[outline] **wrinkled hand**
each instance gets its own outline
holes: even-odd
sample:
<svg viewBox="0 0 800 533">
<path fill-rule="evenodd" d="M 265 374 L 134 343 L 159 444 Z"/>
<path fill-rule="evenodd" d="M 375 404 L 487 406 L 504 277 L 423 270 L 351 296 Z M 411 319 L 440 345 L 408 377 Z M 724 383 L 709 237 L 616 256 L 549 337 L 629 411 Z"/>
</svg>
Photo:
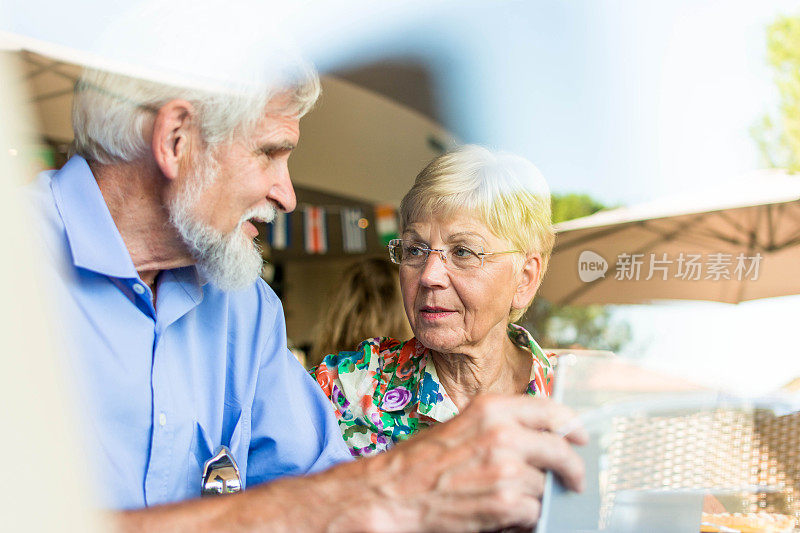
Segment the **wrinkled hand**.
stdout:
<svg viewBox="0 0 800 533">
<path fill-rule="evenodd" d="M 588 438 L 584 430 L 578 429 L 563 438 L 554 433 L 575 417 L 571 410 L 553 401 L 520 396 L 486 396 L 478 396 L 457 418 L 426 431 L 386 453 L 369 460 L 370 483 L 387 503 L 384 511 L 373 517 L 390 529 L 395 525 L 401 530 L 475 531 L 514 526 L 534 526 L 539 517 L 546 470 L 553 470 L 567 488 L 581 492 L 584 484 L 584 464 L 570 444 L 585 444 Z"/>
<path fill-rule="evenodd" d="M 313 476 L 286 478 L 252 488 L 239 495 L 190 501 L 115 514 L 113 518 L 120 531 L 185 532 L 220 531 L 320 532 L 345 531 L 478 531 L 518 526 L 531 527 L 538 521 L 546 471 L 552 469 L 569 489 L 583 490 L 584 465 L 569 443 L 585 444 L 588 438 L 582 429 L 576 429 L 564 438 L 554 433 L 575 417 L 570 410 L 552 401 L 521 396 L 482 396 L 475 399 L 458 417 L 423 432 L 386 453 L 340 465 Z"/>
</svg>

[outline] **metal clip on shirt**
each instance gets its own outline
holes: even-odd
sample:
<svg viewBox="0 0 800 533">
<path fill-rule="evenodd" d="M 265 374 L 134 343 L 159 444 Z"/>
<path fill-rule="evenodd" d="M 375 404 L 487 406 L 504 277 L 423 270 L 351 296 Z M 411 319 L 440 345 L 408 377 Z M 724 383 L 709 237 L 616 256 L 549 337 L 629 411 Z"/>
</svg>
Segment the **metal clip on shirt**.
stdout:
<svg viewBox="0 0 800 533">
<path fill-rule="evenodd" d="M 219 446 L 212 457 L 204 463 L 201 491 L 201 496 L 212 496 L 235 493 L 241 492 L 242 489 L 239 469 L 228 447 L 224 446 Z"/>
</svg>

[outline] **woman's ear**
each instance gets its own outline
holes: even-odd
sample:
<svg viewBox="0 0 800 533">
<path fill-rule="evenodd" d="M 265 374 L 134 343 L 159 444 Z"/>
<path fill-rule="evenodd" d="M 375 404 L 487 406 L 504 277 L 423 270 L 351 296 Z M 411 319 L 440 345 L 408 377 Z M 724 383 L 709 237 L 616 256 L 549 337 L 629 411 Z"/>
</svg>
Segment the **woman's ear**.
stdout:
<svg viewBox="0 0 800 533">
<path fill-rule="evenodd" d="M 542 269 L 542 259 L 539 253 L 532 253 L 527 255 L 521 269 L 517 286 L 512 302 L 512 307 L 520 309 L 528 306 L 533 299 L 540 284 Z"/>
<path fill-rule="evenodd" d="M 156 162 L 165 177 L 171 180 L 177 179 L 182 164 L 186 164 L 191 153 L 193 145 L 199 141 L 199 133 L 196 123 L 196 116 L 194 108 L 190 103 L 184 100 L 177 99 L 168 102 L 158 110 L 153 124 L 152 149 Z"/>
</svg>

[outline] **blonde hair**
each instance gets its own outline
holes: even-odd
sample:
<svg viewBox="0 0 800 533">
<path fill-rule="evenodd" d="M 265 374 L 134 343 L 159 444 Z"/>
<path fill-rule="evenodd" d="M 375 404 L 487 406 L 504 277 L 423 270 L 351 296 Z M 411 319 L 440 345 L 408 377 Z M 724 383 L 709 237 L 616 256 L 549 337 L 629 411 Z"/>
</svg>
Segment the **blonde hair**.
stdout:
<svg viewBox="0 0 800 533">
<path fill-rule="evenodd" d="M 307 365 L 312 366 L 319 364 L 324 356 L 328 354 L 354 350 L 361 341 L 378 335 L 399 338 L 411 332 L 403 308 L 396 266 L 386 259 L 371 258 L 353 264 L 344 274 L 320 324 Z"/>
<path fill-rule="evenodd" d="M 445 218 L 464 213 L 474 216 L 489 228 L 496 236 L 506 240 L 514 249 L 521 250 L 523 254 L 538 253 L 542 260 L 541 278 L 544 274 L 554 245 L 555 235 L 551 219 L 551 209 L 549 189 L 540 171 L 528 160 L 510 153 L 491 151 L 478 145 L 466 145 L 435 158 L 419 173 L 411 189 L 402 200 L 400 210 L 402 225 L 401 231 L 414 222 L 432 218 Z M 511 308 L 508 322 L 519 320 L 530 305 L 530 301 L 524 308 Z M 522 265 L 522 259 L 516 259 L 518 268 Z"/>
</svg>

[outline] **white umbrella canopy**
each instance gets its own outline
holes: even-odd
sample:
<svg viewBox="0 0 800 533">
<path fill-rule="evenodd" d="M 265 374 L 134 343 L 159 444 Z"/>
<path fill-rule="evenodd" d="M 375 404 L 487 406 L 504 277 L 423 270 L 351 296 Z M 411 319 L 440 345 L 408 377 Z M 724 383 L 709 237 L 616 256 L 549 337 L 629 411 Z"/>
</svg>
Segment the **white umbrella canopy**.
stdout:
<svg viewBox="0 0 800 533">
<path fill-rule="evenodd" d="M 8 51 L 9 59 L 15 66 L 14 73 L 9 75 L 21 84 L 20 92 L 27 97 L 35 123 L 24 125 L 30 129 L 29 136 L 40 136 L 56 141 L 68 143 L 72 138 L 71 115 L 72 95 L 74 84 L 81 71 L 81 67 L 75 63 L 53 59 L 28 50 L 21 49 L 14 51 Z"/>
<path fill-rule="evenodd" d="M 440 148 L 455 145 L 455 137 L 430 118 L 387 97 L 333 76 L 322 76 L 323 95 L 317 107 L 302 121 L 301 142 L 291 160 L 290 169 L 295 185 L 375 203 L 397 204 L 413 182 L 416 172 L 439 153 Z M 56 143 L 69 143 L 72 138 L 71 118 L 72 90 L 84 64 L 97 64 L 90 55 L 44 42 L 8 34 L 0 36 L 0 45 L 15 61 L 23 92 L 28 96 L 36 122 L 29 133 Z"/>
<path fill-rule="evenodd" d="M 625 304 L 646 303 L 656 300 L 705 300 L 731 303 L 800 293 L 800 178 L 778 170 L 763 170 L 731 183 L 721 190 L 698 191 L 635 206 L 606 211 L 557 225 L 557 240 L 553 255 L 539 295 L 557 304 Z"/>
</svg>

